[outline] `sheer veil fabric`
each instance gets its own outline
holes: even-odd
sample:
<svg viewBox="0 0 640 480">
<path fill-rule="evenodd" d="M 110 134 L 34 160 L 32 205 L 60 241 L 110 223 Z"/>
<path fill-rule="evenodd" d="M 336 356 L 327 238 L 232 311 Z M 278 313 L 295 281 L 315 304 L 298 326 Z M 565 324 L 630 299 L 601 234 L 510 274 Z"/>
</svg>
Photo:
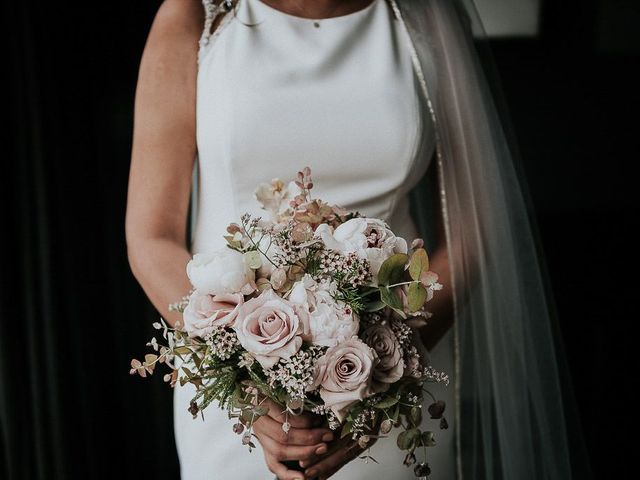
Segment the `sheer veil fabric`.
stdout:
<svg viewBox="0 0 640 480">
<path fill-rule="evenodd" d="M 429 107 L 428 112 L 436 128 L 437 186 L 441 201 L 454 294 L 455 382 L 456 404 L 446 408 L 455 415 L 457 479 L 470 480 L 566 480 L 572 478 L 570 446 L 578 453 L 573 462 L 585 462 L 579 430 L 571 431 L 564 413 L 573 409 L 570 386 L 554 318 L 551 299 L 547 292 L 542 257 L 537 247 L 535 227 L 531 219 L 524 180 L 518 172 L 516 143 L 507 129 L 506 112 L 500 110 L 500 87 L 490 81 L 491 65 L 484 63 L 477 42 L 485 39 L 485 34 L 473 0 L 387 0 L 407 31 L 414 67 Z M 412 193 L 413 206 L 425 238 L 429 237 L 429 192 L 425 182 Z M 194 189 L 192 212 L 193 221 L 197 195 Z M 197 186 L 197 169 L 193 185 Z"/>
<path fill-rule="evenodd" d="M 436 127 L 438 185 L 445 227 L 454 294 L 455 369 L 457 448 L 457 475 L 459 479 L 572 479 L 570 442 L 576 442 L 577 457 L 582 455 L 580 432 L 567 422 L 564 412 L 572 410 L 572 395 L 556 325 L 551 299 L 547 292 L 542 255 L 537 249 L 535 226 L 531 220 L 525 183 L 518 171 L 516 142 L 509 132 L 499 87 L 491 77 L 493 65 L 485 60 L 477 45 L 487 38 L 473 0 L 390 0 L 398 21 L 403 21 L 409 35 L 414 63 Z M 419 215 L 425 214 L 425 191 L 413 193 Z M 583 457 L 573 461 L 587 463 Z"/>
</svg>

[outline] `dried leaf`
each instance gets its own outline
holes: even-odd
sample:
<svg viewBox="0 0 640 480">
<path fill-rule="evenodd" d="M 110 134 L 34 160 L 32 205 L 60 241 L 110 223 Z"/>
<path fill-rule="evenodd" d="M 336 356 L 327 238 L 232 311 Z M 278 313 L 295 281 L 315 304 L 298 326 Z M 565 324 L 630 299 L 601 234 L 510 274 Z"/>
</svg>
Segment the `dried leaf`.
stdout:
<svg viewBox="0 0 640 480">
<path fill-rule="evenodd" d="M 253 270 L 259 269 L 262 265 L 262 258 L 260 252 L 255 250 L 252 250 L 245 253 L 244 254 L 245 263 Z"/>
<path fill-rule="evenodd" d="M 145 363 L 149 364 L 153 363 L 157 360 L 158 356 L 154 354 L 149 353 L 145 355 Z"/>
</svg>

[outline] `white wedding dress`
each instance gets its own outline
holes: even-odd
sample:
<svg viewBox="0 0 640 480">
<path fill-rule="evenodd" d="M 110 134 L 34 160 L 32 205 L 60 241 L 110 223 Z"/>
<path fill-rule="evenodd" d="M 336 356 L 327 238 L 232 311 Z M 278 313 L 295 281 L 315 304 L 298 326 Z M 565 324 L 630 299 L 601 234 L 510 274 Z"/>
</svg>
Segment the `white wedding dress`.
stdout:
<svg viewBox="0 0 640 480">
<path fill-rule="evenodd" d="M 200 47 L 197 92 L 198 181 L 195 185 L 193 252 L 203 252 L 222 247 L 225 227 L 246 212 L 263 215 L 252 195 L 257 185 L 275 178 L 289 180 L 306 165 L 312 167 L 313 195 L 369 216 L 385 219 L 396 232 L 410 241 L 418 235 L 410 215 L 407 193 L 425 173 L 435 145 L 433 124 L 424 124 L 424 104 L 406 45 L 407 35 L 385 0 L 375 0 L 360 10 L 338 17 L 314 20 L 287 14 L 258 0 L 238 0 L 237 14 L 227 13 L 211 37 Z M 175 436 L 183 480 L 263 480 L 275 478 L 265 465 L 260 447 L 251 453 L 242 444 L 225 412 L 213 405 L 204 411 L 205 420 L 192 418 L 187 409 L 196 389 L 189 384 L 174 389 L 174 418 Z M 396 447 L 394 430 L 389 438 L 379 440 L 370 451 L 379 464 L 355 459 L 331 478 L 347 480 L 415 478 L 413 470 L 402 465 L 404 454 Z M 424 422 L 436 431 L 437 447 L 428 450 L 434 480 L 454 479 L 453 414 L 448 412 L 449 430 L 439 431 L 436 421 Z M 451 333 L 431 353 L 434 366 L 453 374 Z M 453 406 L 453 383 L 450 387 L 435 386 L 432 391 Z"/>
</svg>

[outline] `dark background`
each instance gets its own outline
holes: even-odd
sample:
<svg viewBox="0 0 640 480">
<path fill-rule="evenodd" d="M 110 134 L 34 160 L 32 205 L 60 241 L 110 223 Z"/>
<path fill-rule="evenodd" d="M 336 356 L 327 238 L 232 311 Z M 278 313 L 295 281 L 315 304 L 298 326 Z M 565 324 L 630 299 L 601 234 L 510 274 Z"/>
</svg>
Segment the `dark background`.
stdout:
<svg viewBox="0 0 640 480">
<path fill-rule="evenodd" d="M 171 391 L 158 375 L 144 381 L 128 374 L 130 358 L 142 355 L 157 317 L 128 269 L 124 236 L 124 217 L 131 136 L 133 98 L 139 60 L 159 0 L 129 0 L 104 2 L 6 2 L 1 8 L 6 81 L 3 111 L 6 123 L 0 182 L 2 260 L 0 298 L 0 478 L 7 480 L 89 478 L 178 478 L 178 468 L 172 429 Z M 638 317 L 633 300 L 637 284 L 632 264 L 638 251 L 633 233 L 638 226 L 637 146 L 640 75 L 631 68 L 640 61 L 638 1 L 583 1 L 574 3 L 557 1 L 544 2 L 540 38 L 495 40 L 491 43 L 525 164 L 553 287 L 584 435 L 596 478 L 625 478 L 633 471 L 636 398 L 631 393 L 637 387 L 634 324 Z"/>
</svg>

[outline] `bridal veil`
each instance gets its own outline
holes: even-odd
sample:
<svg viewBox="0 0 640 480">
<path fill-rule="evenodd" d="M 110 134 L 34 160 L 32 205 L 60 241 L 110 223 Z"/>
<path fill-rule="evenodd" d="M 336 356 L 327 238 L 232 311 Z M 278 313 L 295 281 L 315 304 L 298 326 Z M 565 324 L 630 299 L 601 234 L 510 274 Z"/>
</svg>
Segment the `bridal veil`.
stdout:
<svg viewBox="0 0 640 480">
<path fill-rule="evenodd" d="M 518 169 L 517 148 L 512 136 L 493 67 L 482 51 L 487 48 L 486 36 L 473 0 L 390 0 L 396 16 L 404 22 L 411 40 L 409 47 L 436 126 L 438 180 L 454 290 L 455 369 L 457 448 L 457 475 L 459 479 L 488 480 L 572 479 L 570 442 L 581 437 L 565 416 L 571 408 L 572 397 L 559 336 L 524 181 Z M 414 198 L 424 198 L 424 191 L 416 191 Z M 422 200 L 417 203 L 418 211 L 424 210 Z"/>
</svg>

